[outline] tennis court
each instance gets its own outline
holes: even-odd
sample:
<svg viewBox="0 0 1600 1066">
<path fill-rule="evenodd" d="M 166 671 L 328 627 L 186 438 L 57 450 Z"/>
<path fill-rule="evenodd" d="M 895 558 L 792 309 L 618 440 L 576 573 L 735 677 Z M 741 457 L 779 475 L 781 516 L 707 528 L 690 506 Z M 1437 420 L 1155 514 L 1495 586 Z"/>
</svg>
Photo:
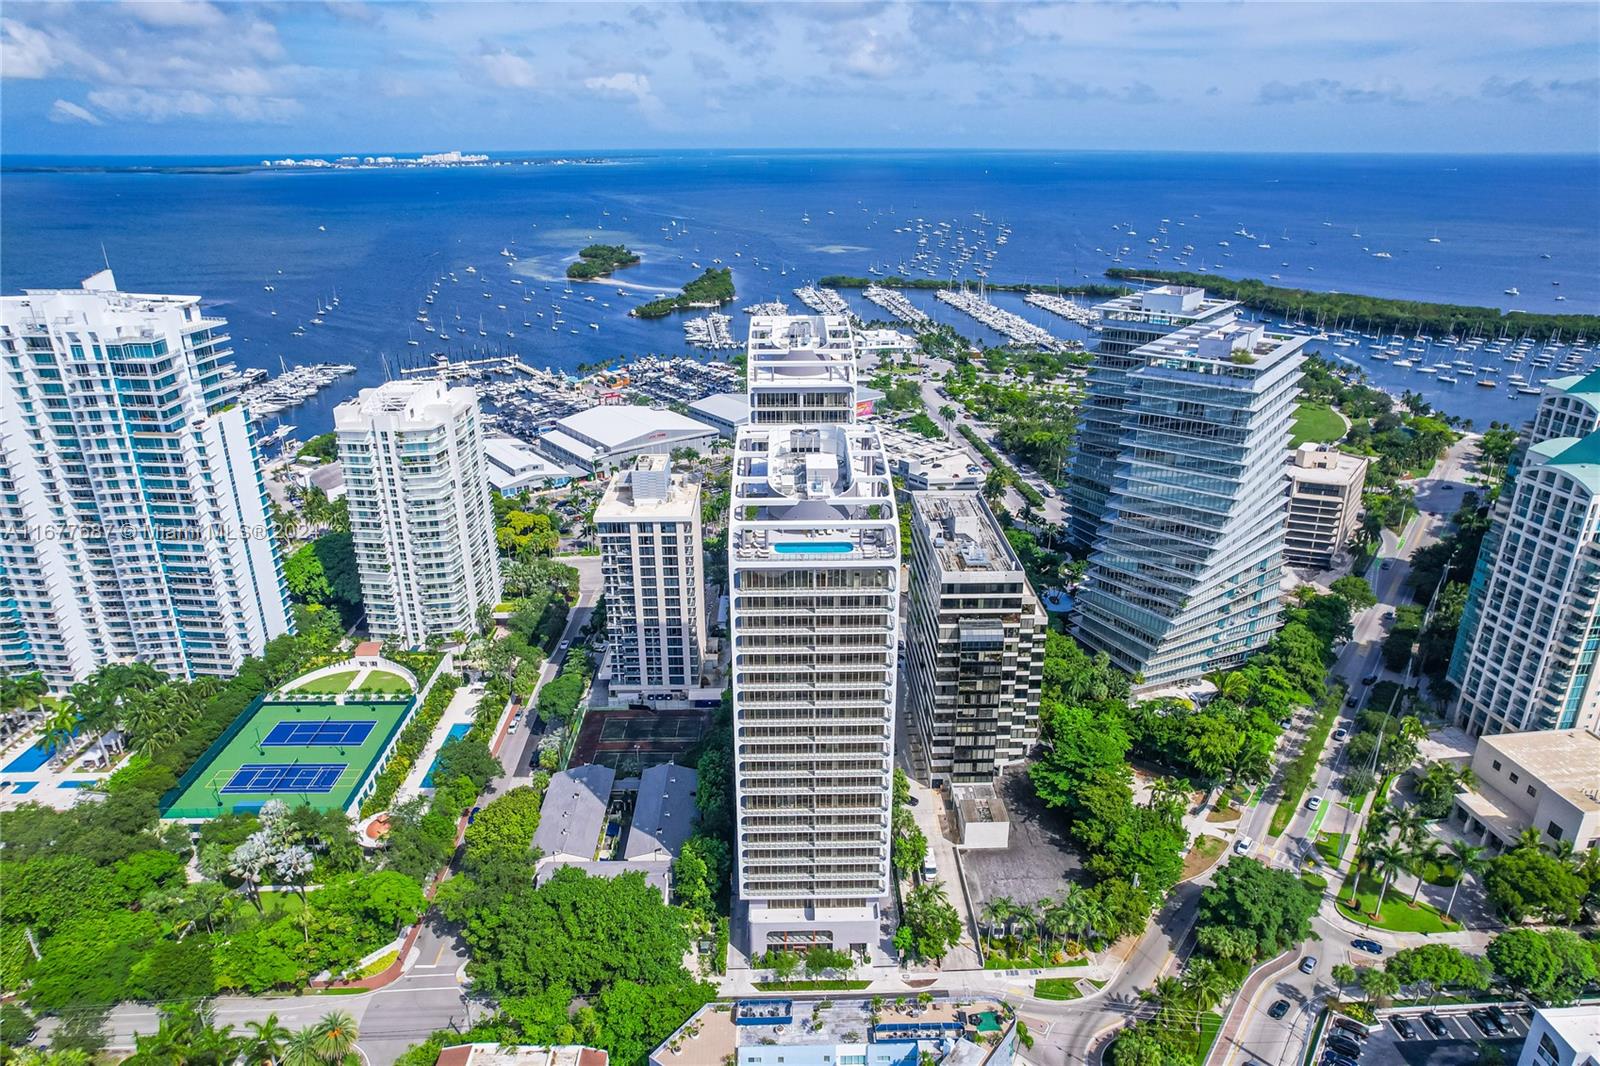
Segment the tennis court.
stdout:
<svg viewBox="0 0 1600 1066">
<path fill-rule="evenodd" d="M 192 819 L 258 810 L 263 803 L 274 798 L 292 805 L 308 805 L 319 810 L 346 809 L 361 794 L 393 736 L 406 719 L 415 697 L 340 704 L 266 701 L 231 729 L 180 782 L 181 792 L 163 816 Z"/>
</svg>

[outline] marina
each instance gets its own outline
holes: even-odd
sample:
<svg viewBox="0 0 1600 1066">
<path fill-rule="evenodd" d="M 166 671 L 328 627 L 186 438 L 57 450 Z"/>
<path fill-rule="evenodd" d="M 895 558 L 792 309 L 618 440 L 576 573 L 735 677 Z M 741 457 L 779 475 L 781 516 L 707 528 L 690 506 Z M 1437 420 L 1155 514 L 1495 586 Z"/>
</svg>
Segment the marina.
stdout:
<svg viewBox="0 0 1600 1066">
<path fill-rule="evenodd" d="M 933 323 L 931 317 L 916 307 L 899 291 L 875 283 L 866 287 L 862 295 L 866 299 L 889 312 L 892 317 L 901 322 L 915 327 L 924 328 Z"/>
<path fill-rule="evenodd" d="M 703 317 L 687 319 L 682 324 L 686 343 L 694 347 L 709 350 L 726 350 L 739 348 L 744 345 L 732 335 L 730 316 L 713 312 Z"/>
<path fill-rule="evenodd" d="M 240 391 L 239 399 L 256 421 L 271 417 L 308 401 L 341 377 L 356 372 L 356 365 L 341 363 L 317 363 L 285 369 L 279 377 L 268 379 L 264 378 Z"/>
<path fill-rule="evenodd" d="M 1024 297 L 1027 303 L 1050 312 L 1086 328 L 1096 328 L 1100 318 L 1099 312 L 1093 308 L 1084 306 L 1072 300 L 1053 294 L 1033 292 Z"/>
<path fill-rule="evenodd" d="M 1010 339 L 1013 343 L 1036 346 L 1049 351 L 1064 351 L 1080 347 L 1074 342 L 1063 341 L 1018 315 L 997 307 L 988 301 L 981 288 L 976 291 L 965 289 L 942 289 L 937 292 L 937 299 L 959 310 Z"/>
<path fill-rule="evenodd" d="M 839 315 L 847 315 L 851 314 L 848 304 L 838 292 L 831 289 L 808 285 L 793 290 L 794 296 L 812 310 L 822 314 Z"/>
</svg>

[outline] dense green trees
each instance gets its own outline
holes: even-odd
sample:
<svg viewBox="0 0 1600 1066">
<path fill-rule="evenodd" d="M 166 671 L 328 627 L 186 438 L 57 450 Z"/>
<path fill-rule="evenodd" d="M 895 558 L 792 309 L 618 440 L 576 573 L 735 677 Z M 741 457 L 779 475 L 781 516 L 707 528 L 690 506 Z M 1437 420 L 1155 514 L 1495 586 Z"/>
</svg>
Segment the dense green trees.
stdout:
<svg viewBox="0 0 1600 1066">
<path fill-rule="evenodd" d="M 1226 928 L 1242 943 L 1248 940 L 1253 958 L 1271 958 L 1310 936 L 1310 921 L 1318 909 L 1320 894 L 1307 886 L 1294 873 L 1270 868 L 1253 859 L 1235 856 L 1214 875 L 1213 882 L 1202 891 L 1197 922 L 1198 928 Z"/>
<path fill-rule="evenodd" d="M 332 531 L 298 548 L 285 562 L 285 580 L 292 598 L 298 603 L 332 607 L 339 612 L 341 624 L 351 625 L 360 617 L 363 600 L 351 533 Z"/>
<path fill-rule="evenodd" d="M 615 270 L 636 264 L 641 261 L 640 256 L 623 245 L 612 245 L 596 243 L 580 249 L 578 261 L 568 265 L 566 269 L 566 277 L 576 280 L 591 280 L 595 278 L 610 276 Z"/>
<path fill-rule="evenodd" d="M 1561 1005 L 1570 1003 L 1600 979 L 1600 942 L 1583 940 L 1569 930 L 1557 929 L 1539 931 L 1530 929 L 1513 929 L 1499 934 L 1488 946 L 1488 960 L 1496 973 L 1512 990 L 1544 1004 Z"/>
<path fill-rule="evenodd" d="M 700 307 L 715 307 L 733 300 L 736 296 L 730 268 L 707 268 L 703 274 L 684 285 L 678 296 L 654 300 L 634 308 L 629 314 L 642 318 L 656 318 L 663 317 L 675 311 Z"/>
<path fill-rule="evenodd" d="M 1577 922 L 1589 884 L 1568 862 L 1547 852 L 1534 843 L 1525 843 L 1493 859 L 1483 880 L 1489 899 L 1508 922 L 1519 923 L 1529 918 L 1538 918 L 1545 921 L 1570 924 Z"/>
</svg>

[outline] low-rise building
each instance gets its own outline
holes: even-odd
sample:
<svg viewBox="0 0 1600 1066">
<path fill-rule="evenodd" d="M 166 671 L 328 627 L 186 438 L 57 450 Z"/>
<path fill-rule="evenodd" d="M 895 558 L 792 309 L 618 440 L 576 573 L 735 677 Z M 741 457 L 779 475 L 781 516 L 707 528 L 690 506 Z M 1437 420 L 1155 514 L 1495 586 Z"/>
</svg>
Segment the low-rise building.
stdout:
<svg viewBox="0 0 1600 1066">
<path fill-rule="evenodd" d="M 1494 734 L 1480 737 L 1470 765 L 1476 782 L 1471 791 L 1457 795 L 1453 822 L 1464 834 L 1504 848 L 1514 845 L 1521 833 L 1531 827 L 1553 844 L 1568 840 L 1580 852 L 1600 845 L 1600 737 L 1582 728 Z"/>
<path fill-rule="evenodd" d="M 879 426 L 880 437 L 893 474 L 904 479 L 908 491 L 942 491 L 981 488 L 984 472 L 967 451 L 945 439 L 930 439 L 918 433 L 882 422 Z"/>
<path fill-rule="evenodd" d="M 918 352 L 918 343 L 914 337 L 894 329 L 860 329 L 855 332 L 858 356 L 872 355 L 885 360 L 892 360 Z"/>
<path fill-rule="evenodd" d="M 623 850 L 624 860 L 635 860 L 656 857 L 675 858 L 694 829 L 698 814 L 695 799 L 698 780 L 696 770 L 664 762 L 646 769 L 641 776 L 631 824 Z"/>
<path fill-rule="evenodd" d="M 1284 549 L 1285 562 L 1293 566 L 1326 569 L 1351 538 L 1359 515 L 1368 459 L 1346 454 L 1332 447 L 1306 442 L 1292 453 L 1289 469 L 1290 495 Z"/>
<path fill-rule="evenodd" d="M 572 479 L 572 472 L 536 452 L 532 446 L 512 437 L 490 437 L 485 439 L 486 473 L 491 487 L 503 495 L 511 495 L 526 490 L 566 486 Z"/>
<path fill-rule="evenodd" d="M 539 447 L 547 456 L 562 464 L 570 464 L 589 473 L 606 473 L 644 454 L 668 454 L 679 447 L 705 451 L 717 437 L 717 432 L 705 423 L 671 411 L 633 405 L 609 405 L 595 407 L 559 418 L 540 438 Z"/>
<path fill-rule="evenodd" d="M 1565 1008 L 1540 1008 L 1535 1011 L 1517 1066 L 1600 1066 L 1600 1012 L 1592 1004 Z"/>
<path fill-rule="evenodd" d="M 607 1051 L 580 1045 L 540 1046 L 515 1045 L 496 1043 L 455 1044 L 441 1049 L 435 1066 L 608 1066 L 610 1060 Z"/>
<path fill-rule="evenodd" d="M 548 783 L 541 807 L 540 822 L 532 844 L 541 854 L 540 863 L 563 859 L 583 862 L 609 857 L 615 839 L 609 833 L 604 836 L 605 849 L 602 854 L 603 835 L 610 820 L 615 773 L 612 768 L 597 763 L 570 768 L 553 775 Z"/>
<path fill-rule="evenodd" d="M 750 403 L 747 393 L 741 392 L 715 393 L 689 403 L 688 407 L 690 416 L 715 428 L 721 436 L 732 440 L 740 426 L 748 424 L 750 416 Z"/>
</svg>

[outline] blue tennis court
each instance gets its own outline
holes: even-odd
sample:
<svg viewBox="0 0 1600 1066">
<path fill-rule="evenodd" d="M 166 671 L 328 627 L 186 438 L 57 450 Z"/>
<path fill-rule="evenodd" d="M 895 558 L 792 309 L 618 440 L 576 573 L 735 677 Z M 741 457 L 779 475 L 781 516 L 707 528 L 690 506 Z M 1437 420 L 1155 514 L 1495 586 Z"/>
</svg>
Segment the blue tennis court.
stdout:
<svg viewBox="0 0 1600 1066">
<path fill-rule="evenodd" d="M 320 722 L 305 722 L 283 721 L 274 725 L 260 743 L 258 747 L 321 746 L 358 746 L 364 743 L 377 724 L 371 721 L 347 721 L 325 720 Z"/>
<path fill-rule="evenodd" d="M 326 793 L 333 790 L 348 764 L 244 764 L 221 789 L 222 794 Z"/>
</svg>

